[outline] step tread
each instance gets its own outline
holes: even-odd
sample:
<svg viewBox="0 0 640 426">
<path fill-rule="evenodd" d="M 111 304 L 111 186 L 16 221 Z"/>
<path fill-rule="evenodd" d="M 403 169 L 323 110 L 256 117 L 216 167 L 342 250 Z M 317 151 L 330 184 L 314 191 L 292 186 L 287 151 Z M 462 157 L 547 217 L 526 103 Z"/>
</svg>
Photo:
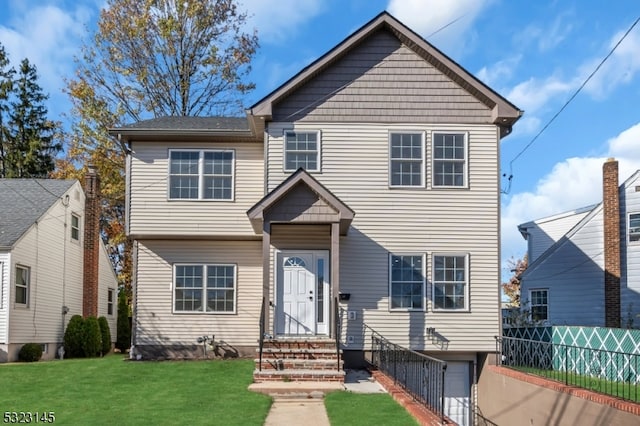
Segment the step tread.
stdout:
<svg viewBox="0 0 640 426">
<path fill-rule="evenodd" d="M 284 375 L 288 376 L 303 375 L 339 375 L 344 376 L 345 374 L 344 370 L 323 370 L 301 369 L 275 370 L 267 370 L 263 369 L 262 371 L 258 370 L 254 370 L 254 376 L 263 376 Z"/>
</svg>

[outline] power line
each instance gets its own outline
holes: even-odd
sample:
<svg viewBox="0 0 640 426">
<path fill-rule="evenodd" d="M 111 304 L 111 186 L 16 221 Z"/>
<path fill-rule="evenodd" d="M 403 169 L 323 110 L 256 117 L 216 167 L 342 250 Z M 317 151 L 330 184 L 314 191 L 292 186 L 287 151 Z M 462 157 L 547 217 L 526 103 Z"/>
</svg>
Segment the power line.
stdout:
<svg viewBox="0 0 640 426">
<path fill-rule="evenodd" d="M 507 189 L 502 191 L 502 193 L 507 194 L 510 192 L 513 175 L 513 163 L 525 152 L 568 106 L 604 64 L 638 23 L 640 20 L 639 16 L 608 53 L 572 95 L 564 104 L 518 154 L 510 161 L 509 166 L 508 185 Z M 506 177 L 505 173 L 502 177 Z"/>
</svg>

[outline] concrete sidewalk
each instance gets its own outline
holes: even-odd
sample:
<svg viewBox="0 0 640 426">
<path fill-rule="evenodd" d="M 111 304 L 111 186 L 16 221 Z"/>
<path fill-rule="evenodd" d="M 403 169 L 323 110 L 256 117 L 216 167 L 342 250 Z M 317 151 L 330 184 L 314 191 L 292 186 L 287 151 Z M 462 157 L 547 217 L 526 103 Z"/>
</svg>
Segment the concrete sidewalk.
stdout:
<svg viewBox="0 0 640 426">
<path fill-rule="evenodd" d="M 250 390 L 270 395 L 273 399 L 273 403 L 265 422 L 265 426 L 284 426 L 304 424 L 306 426 L 330 426 L 323 398 L 325 394 L 332 391 L 343 390 L 359 393 L 385 393 L 384 389 L 364 370 L 347 370 L 344 384 L 332 382 L 271 382 L 255 383 L 249 386 Z"/>
</svg>

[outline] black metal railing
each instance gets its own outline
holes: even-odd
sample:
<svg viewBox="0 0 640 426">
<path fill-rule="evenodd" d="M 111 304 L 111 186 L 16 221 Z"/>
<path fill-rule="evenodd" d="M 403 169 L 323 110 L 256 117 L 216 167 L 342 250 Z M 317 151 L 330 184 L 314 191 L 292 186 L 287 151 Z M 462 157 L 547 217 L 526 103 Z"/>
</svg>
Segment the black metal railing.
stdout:
<svg viewBox="0 0 640 426">
<path fill-rule="evenodd" d="M 444 423 L 445 412 L 444 393 L 445 374 L 447 366 L 446 362 L 417 352 L 392 343 L 374 330 L 367 327 L 372 331 L 371 344 L 371 364 L 390 377 L 416 400 L 423 404 L 441 418 L 441 422 Z"/>
<path fill-rule="evenodd" d="M 341 350 L 340 346 L 341 328 L 341 324 L 340 309 L 338 301 L 338 297 L 334 297 L 333 302 L 334 307 L 333 311 L 334 315 L 334 325 L 333 323 L 334 328 L 333 333 L 336 345 L 337 363 L 337 371 L 340 371 L 341 367 L 340 358 L 340 354 Z"/>
<path fill-rule="evenodd" d="M 540 376 L 569 385 L 578 387 L 636 402 L 640 402 L 640 354 L 620 352 L 525 339 L 508 337 L 496 337 L 496 349 L 499 354 L 498 364 Z"/>
<path fill-rule="evenodd" d="M 259 371 L 262 371 L 262 362 L 264 342 L 265 335 L 266 331 L 265 318 L 265 304 L 266 300 L 263 296 L 262 302 L 259 321 L 259 366 L 258 364 Z"/>
</svg>

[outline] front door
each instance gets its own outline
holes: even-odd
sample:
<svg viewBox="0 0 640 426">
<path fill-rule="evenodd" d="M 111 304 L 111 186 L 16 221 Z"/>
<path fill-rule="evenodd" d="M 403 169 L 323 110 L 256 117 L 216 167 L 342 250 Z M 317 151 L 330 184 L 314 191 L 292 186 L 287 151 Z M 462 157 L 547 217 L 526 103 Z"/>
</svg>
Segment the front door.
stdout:
<svg viewBox="0 0 640 426">
<path fill-rule="evenodd" d="M 328 251 L 282 251 L 276 257 L 277 284 L 276 291 L 276 335 L 304 335 L 327 334 L 328 306 L 328 293 L 329 289 L 328 276 Z"/>
</svg>

